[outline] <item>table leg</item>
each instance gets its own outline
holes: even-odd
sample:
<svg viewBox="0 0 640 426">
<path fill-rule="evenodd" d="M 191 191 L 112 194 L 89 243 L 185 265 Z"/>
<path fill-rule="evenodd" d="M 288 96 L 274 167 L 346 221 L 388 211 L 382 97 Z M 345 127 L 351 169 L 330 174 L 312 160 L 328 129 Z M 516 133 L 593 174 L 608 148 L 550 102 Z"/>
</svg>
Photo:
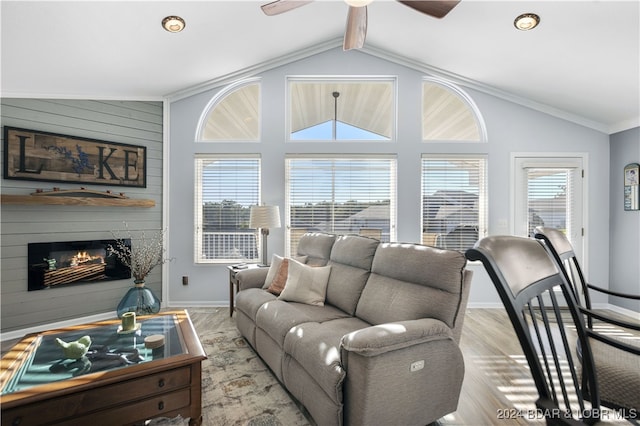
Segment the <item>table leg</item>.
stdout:
<svg viewBox="0 0 640 426">
<path fill-rule="evenodd" d="M 229 283 L 229 287 L 230 311 L 230 317 L 234 316 L 233 315 L 234 309 L 234 286 L 233 281 L 230 281 Z"/>
</svg>

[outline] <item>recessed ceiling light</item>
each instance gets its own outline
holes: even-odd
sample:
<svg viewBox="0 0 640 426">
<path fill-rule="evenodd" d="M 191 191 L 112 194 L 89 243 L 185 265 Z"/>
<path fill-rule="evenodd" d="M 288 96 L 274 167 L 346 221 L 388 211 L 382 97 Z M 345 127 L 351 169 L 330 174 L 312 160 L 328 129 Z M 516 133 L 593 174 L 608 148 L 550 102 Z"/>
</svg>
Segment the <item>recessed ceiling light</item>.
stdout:
<svg viewBox="0 0 640 426">
<path fill-rule="evenodd" d="M 538 15 L 531 13 L 526 13 L 518 16 L 514 21 L 514 26 L 519 30 L 523 31 L 527 31 L 532 29 L 536 27 L 540 22 L 540 18 Z"/>
<path fill-rule="evenodd" d="M 173 33 L 181 32 L 186 26 L 184 19 L 178 16 L 166 16 L 162 21 L 162 27 L 167 31 Z"/>
</svg>

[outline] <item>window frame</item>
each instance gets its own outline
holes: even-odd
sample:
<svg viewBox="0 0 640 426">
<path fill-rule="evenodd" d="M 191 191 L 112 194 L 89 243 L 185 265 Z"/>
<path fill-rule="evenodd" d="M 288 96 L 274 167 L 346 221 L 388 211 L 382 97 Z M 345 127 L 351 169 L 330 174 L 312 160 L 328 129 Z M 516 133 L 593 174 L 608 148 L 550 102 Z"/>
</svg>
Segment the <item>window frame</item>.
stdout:
<svg viewBox="0 0 640 426">
<path fill-rule="evenodd" d="M 512 194 L 511 217 L 511 235 L 524 235 L 526 227 L 523 223 L 528 197 L 522 190 L 526 174 L 523 170 L 530 168 L 561 168 L 574 169 L 579 176 L 575 176 L 574 182 L 579 184 L 579 188 L 573 188 L 572 193 L 574 198 L 573 205 L 575 212 L 572 219 L 573 225 L 573 235 L 566 235 L 573 247 L 577 257 L 583 265 L 589 264 L 583 260 L 586 252 L 588 233 L 584 232 L 587 221 L 587 187 L 586 176 L 587 154 L 576 152 L 562 152 L 558 153 L 511 153 Z M 586 275 L 588 268 L 584 265 L 583 268 Z"/>
<path fill-rule="evenodd" d="M 393 143 L 397 141 L 398 81 L 397 76 L 381 75 L 363 75 L 359 76 L 347 75 L 319 76 L 321 75 L 294 75 L 286 77 L 285 92 L 285 143 L 304 143 L 308 142 L 321 143 Z M 337 83 L 358 83 L 377 82 L 388 82 L 392 84 L 391 103 L 391 130 L 389 139 L 344 139 L 340 140 L 326 139 L 291 139 L 292 129 L 292 116 L 291 83 L 298 82 Z"/>
<path fill-rule="evenodd" d="M 480 170 L 478 180 L 478 240 L 488 235 L 488 207 L 489 203 L 488 194 L 488 154 L 445 154 L 423 153 L 420 159 L 420 177 L 421 181 L 420 202 L 420 240 L 422 244 L 437 246 L 437 240 L 432 241 L 425 241 L 425 210 L 424 212 L 426 192 L 425 191 L 425 160 L 446 161 L 479 161 Z"/>
<path fill-rule="evenodd" d="M 198 120 L 198 124 L 196 127 L 194 142 L 198 143 L 254 143 L 262 141 L 262 86 L 260 77 L 252 77 L 254 78 L 243 79 L 230 84 L 223 88 L 213 96 L 203 110 Z M 246 87 L 254 84 L 258 85 L 257 120 L 257 126 L 258 134 L 256 139 L 205 139 L 204 134 L 206 127 L 207 119 L 217 106 L 225 100 L 231 94 Z"/>
<path fill-rule="evenodd" d="M 194 264 L 210 264 L 233 263 L 244 261 L 258 262 L 262 248 L 261 246 L 262 242 L 258 235 L 257 230 L 249 228 L 252 231 L 245 234 L 253 234 L 255 239 L 255 257 L 250 257 L 206 258 L 203 253 L 203 239 L 204 235 L 203 214 L 204 197 L 202 193 L 203 187 L 203 173 L 204 167 L 201 163 L 207 161 L 233 161 L 250 160 L 256 162 L 257 170 L 255 171 L 256 179 L 256 187 L 252 190 L 246 191 L 249 193 L 253 192 L 256 196 L 256 201 L 255 205 L 260 205 L 261 201 L 261 184 L 262 160 L 260 155 L 254 154 L 196 154 L 194 157 L 194 173 L 195 177 L 194 186 L 194 239 L 193 243 L 194 251 Z M 238 234 L 238 232 L 229 232 L 229 234 Z M 250 208 L 252 204 L 245 206 Z"/>
<path fill-rule="evenodd" d="M 422 80 L 420 96 L 421 96 L 420 121 L 420 127 L 421 139 L 423 143 L 488 143 L 487 131 L 484 119 L 478 107 L 472 98 L 463 90 L 455 84 L 437 77 L 425 76 Z M 426 83 L 433 84 L 439 86 L 450 93 L 451 95 L 456 97 L 467 106 L 475 121 L 479 135 L 479 140 L 436 139 L 426 139 L 424 132 L 425 106 L 424 99 L 424 87 Z"/>
<path fill-rule="evenodd" d="M 292 256 L 292 241 L 291 210 L 292 206 L 291 179 L 291 162 L 297 160 L 327 160 L 332 161 L 369 160 L 390 160 L 390 179 L 389 188 L 390 192 L 389 197 L 389 241 L 397 241 L 397 219 L 398 215 L 397 208 L 398 192 L 397 183 L 398 179 L 397 172 L 397 156 L 386 154 L 322 154 L 287 154 L 285 157 L 285 205 L 284 209 L 285 239 L 285 255 Z M 330 231 L 325 232 L 334 233 Z"/>
</svg>

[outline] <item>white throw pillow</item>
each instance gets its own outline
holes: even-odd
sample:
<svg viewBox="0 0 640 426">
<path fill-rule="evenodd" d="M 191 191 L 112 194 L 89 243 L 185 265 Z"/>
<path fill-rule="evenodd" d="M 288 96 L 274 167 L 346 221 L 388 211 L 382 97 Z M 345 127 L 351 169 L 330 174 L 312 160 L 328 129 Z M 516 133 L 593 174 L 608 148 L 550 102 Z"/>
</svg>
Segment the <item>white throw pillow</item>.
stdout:
<svg viewBox="0 0 640 426">
<path fill-rule="evenodd" d="M 319 306 L 324 306 L 328 281 L 330 273 L 331 266 L 315 267 L 311 267 L 294 260 L 290 260 L 288 267 L 288 275 L 286 285 L 277 299 L 286 301 L 297 302 Z"/>
</svg>

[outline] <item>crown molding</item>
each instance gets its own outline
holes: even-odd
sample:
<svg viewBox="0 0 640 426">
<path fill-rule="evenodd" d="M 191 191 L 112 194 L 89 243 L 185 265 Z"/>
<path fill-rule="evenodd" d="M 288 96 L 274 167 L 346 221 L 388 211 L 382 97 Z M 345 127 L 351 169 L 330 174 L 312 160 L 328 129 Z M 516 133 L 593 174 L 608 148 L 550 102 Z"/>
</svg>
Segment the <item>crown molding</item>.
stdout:
<svg viewBox="0 0 640 426">
<path fill-rule="evenodd" d="M 605 124 L 544 104 L 516 95 L 454 73 L 428 65 L 377 47 L 369 44 L 358 51 L 366 54 L 398 64 L 432 76 L 438 77 L 452 82 L 499 98 L 568 121 L 608 134 L 611 129 Z M 186 98 L 230 83 L 242 78 L 247 78 L 283 65 L 309 57 L 342 46 L 343 38 L 335 38 L 292 53 L 264 62 L 252 66 L 188 88 L 168 94 L 167 99 L 171 102 Z"/>
<path fill-rule="evenodd" d="M 640 116 L 613 125 L 609 125 L 541 103 L 514 94 L 480 82 L 394 53 L 367 43 L 360 52 L 401 65 L 432 76 L 441 78 L 465 87 L 571 122 L 608 134 L 612 134 L 633 128 L 640 127 Z M 258 74 L 342 46 L 343 38 L 331 39 L 305 48 L 225 75 L 190 87 L 161 96 L 128 97 L 124 96 L 108 96 L 81 94 L 40 94 L 13 92 L 2 92 L 0 97 L 7 98 L 55 99 L 86 100 L 150 101 L 154 102 L 163 101 L 174 102 L 222 86 L 229 84 L 240 79 L 254 76 Z"/>
<path fill-rule="evenodd" d="M 363 52 L 407 67 L 422 72 L 448 80 L 455 83 L 495 97 L 539 111 L 604 133 L 609 133 L 609 129 L 607 125 L 548 105 L 531 100 L 463 76 L 414 60 L 377 47 L 369 45 L 362 49 Z"/>
<path fill-rule="evenodd" d="M 177 91 L 166 95 L 167 99 L 172 102 L 186 98 L 236 81 L 240 79 L 255 76 L 259 73 L 265 72 L 278 67 L 330 50 L 342 45 L 342 38 L 337 38 L 313 45 L 295 52 L 278 57 L 225 75 L 188 88 Z"/>
<path fill-rule="evenodd" d="M 609 134 L 619 133 L 620 132 L 640 127 L 640 116 L 635 118 L 629 119 L 615 124 L 609 127 Z"/>
<path fill-rule="evenodd" d="M 48 100 L 52 99 L 69 100 L 121 101 L 153 102 L 163 102 L 166 96 L 109 96 L 90 94 L 70 94 L 66 93 L 62 94 L 55 94 L 47 93 L 43 94 L 33 93 L 9 92 L 1 92 L 0 98 L 31 99 L 39 99 Z"/>
</svg>

